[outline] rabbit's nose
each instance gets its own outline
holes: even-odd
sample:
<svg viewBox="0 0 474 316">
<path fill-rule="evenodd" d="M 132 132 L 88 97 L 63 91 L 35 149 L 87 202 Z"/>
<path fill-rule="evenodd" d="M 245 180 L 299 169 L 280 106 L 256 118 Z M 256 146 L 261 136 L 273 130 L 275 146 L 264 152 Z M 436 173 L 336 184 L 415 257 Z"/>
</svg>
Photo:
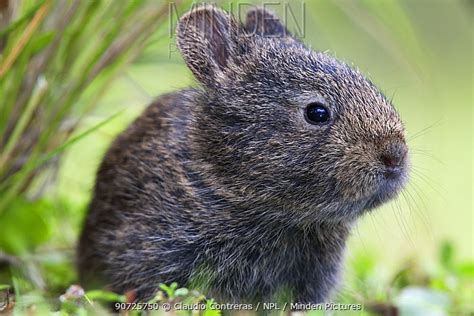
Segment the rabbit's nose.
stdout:
<svg viewBox="0 0 474 316">
<path fill-rule="evenodd" d="M 386 173 L 391 174 L 400 172 L 401 168 L 403 165 L 407 152 L 407 148 L 405 144 L 401 142 L 392 143 L 385 149 L 380 158 L 385 167 Z"/>
</svg>

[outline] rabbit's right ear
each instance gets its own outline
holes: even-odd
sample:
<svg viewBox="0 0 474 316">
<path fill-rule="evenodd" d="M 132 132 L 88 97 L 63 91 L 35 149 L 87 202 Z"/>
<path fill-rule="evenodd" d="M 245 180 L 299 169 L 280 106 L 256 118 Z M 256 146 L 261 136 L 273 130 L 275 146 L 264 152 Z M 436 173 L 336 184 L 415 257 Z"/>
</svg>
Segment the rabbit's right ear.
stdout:
<svg viewBox="0 0 474 316">
<path fill-rule="evenodd" d="M 293 39 L 291 34 L 283 24 L 282 24 L 277 16 L 271 12 L 261 7 L 257 7 L 252 9 L 247 12 L 247 18 L 244 27 L 246 31 L 250 34 L 254 34 L 265 37 L 277 37 L 282 38 Z"/>
<path fill-rule="evenodd" d="M 223 11 L 212 6 L 205 5 L 205 6 L 191 11 L 184 15 L 180 20 L 177 29 L 177 45 L 187 65 L 199 81 L 208 86 L 214 86 L 219 76 L 226 68 L 229 61 L 235 50 L 238 30 L 238 26 L 231 16 Z"/>
</svg>

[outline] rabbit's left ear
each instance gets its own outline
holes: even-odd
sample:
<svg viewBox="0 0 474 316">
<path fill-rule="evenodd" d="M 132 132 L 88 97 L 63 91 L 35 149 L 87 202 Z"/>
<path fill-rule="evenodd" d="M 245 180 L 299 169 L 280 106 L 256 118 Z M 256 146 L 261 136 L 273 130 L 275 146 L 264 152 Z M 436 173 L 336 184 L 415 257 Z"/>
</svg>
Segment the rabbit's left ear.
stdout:
<svg viewBox="0 0 474 316">
<path fill-rule="evenodd" d="M 224 72 L 230 60 L 235 54 L 235 49 L 237 42 L 238 25 L 230 15 L 221 10 L 209 5 L 203 7 L 189 12 L 180 19 L 177 30 L 177 45 L 186 63 L 198 80 L 205 85 L 210 86 L 214 86 L 222 72 Z"/>
<path fill-rule="evenodd" d="M 254 34 L 265 37 L 266 36 L 271 37 L 288 38 L 292 38 L 291 33 L 287 29 L 280 21 L 278 17 L 272 13 L 262 8 L 255 8 L 248 11 L 246 21 L 244 27 L 245 31 L 249 34 Z"/>
</svg>

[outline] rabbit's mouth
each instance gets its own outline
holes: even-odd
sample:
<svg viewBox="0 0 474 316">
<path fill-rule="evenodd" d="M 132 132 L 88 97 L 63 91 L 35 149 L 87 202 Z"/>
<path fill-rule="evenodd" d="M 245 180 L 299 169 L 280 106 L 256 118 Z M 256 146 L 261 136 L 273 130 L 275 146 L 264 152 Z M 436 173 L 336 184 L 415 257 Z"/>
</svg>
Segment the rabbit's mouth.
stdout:
<svg viewBox="0 0 474 316">
<path fill-rule="evenodd" d="M 388 201 L 394 198 L 399 194 L 406 184 L 408 180 L 408 165 L 404 165 L 402 168 L 395 170 L 385 170 L 379 178 L 379 183 L 376 188 L 376 191 L 369 198 L 364 209 L 369 210 L 375 208 Z"/>
</svg>

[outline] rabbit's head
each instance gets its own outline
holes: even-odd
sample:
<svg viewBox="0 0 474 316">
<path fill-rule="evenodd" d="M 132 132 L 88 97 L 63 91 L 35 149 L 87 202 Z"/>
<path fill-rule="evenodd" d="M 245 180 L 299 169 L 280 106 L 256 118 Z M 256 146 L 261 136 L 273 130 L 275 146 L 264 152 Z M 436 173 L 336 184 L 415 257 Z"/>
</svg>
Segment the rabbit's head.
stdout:
<svg viewBox="0 0 474 316">
<path fill-rule="evenodd" d="M 269 204 L 295 215 L 299 221 L 343 221 L 352 220 L 364 211 L 375 207 L 395 196 L 405 184 L 408 173 L 408 158 L 403 125 L 394 107 L 375 86 L 357 71 L 328 55 L 310 50 L 291 35 L 275 16 L 261 8 L 249 11 L 245 25 L 240 25 L 227 13 L 212 7 L 205 7 L 190 12 L 181 18 L 177 31 L 177 44 L 185 61 L 203 88 L 194 107 L 190 109 L 192 146 L 199 170 L 206 174 L 206 182 L 224 197 L 268 209 Z"/>
</svg>

